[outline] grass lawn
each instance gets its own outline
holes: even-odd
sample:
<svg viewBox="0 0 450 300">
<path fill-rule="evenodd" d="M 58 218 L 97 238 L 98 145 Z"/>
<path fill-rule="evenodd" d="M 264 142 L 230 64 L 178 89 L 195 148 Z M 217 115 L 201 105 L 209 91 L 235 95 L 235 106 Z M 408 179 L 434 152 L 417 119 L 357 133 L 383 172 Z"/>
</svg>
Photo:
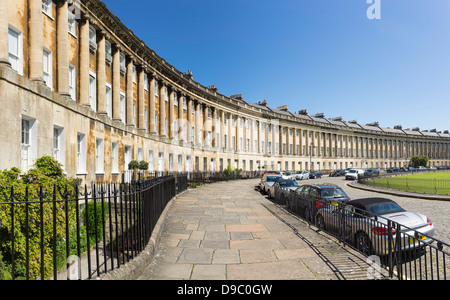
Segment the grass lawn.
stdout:
<svg viewBox="0 0 450 300">
<path fill-rule="evenodd" d="M 450 195 L 450 172 L 438 172 L 434 173 L 419 173 L 411 175 L 400 176 L 381 178 L 377 178 L 366 181 L 367 185 L 375 187 L 389 189 L 405 191 L 421 193 L 432 194 Z"/>
</svg>

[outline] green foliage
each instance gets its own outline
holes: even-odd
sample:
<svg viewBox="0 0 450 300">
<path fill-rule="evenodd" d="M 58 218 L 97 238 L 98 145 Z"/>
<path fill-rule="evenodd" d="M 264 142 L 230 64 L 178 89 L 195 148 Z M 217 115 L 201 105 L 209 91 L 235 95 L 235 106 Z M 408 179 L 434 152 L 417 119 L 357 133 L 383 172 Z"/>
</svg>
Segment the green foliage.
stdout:
<svg viewBox="0 0 450 300">
<path fill-rule="evenodd" d="M 148 170 L 149 164 L 148 162 L 144 161 L 140 161 L 139 164 L 138 168 L 141 170 Z"/>
<path fill-rule="evenodd" d="M 129 170 L 135 170 L 139 168 L 139 162 L 135 160 L 133 160 L 129 162 L 128 167 Z"/>
<path fill-rule="evenodd" d="M 422 166 L 426 167 L 428 164 L 429 159 L 428 156 L 423 156 L 419 155 L 421 156 L 414 156 L 411 158 L 411 162 L 414 167 L 417 167 Z"/>
<path fill-rule="evenodd" d="M 195 182 L 197 183 L 193 183 L 189 184 L 188 188 L 195 188 L 204 184 L 203 182 Z"/>
<path fill-rule="evenodd" d="M 24 276 L 26 268 L 26 243 L 28 230 L 30 278 L 41 277 L 41 248 L 43 248 L 44 277 L 48 278 L 52 275 L 53 265 L 53 242 L 58 243 L 65 238 L 66 220 L 65 212 L 67 207 L 69 222 L 69 232 L 75 231 L 75 206 L 70 203 L 65 203 L 62 196 L 67 186 L 67 192 L 73 195 L 74 191 L 72 180 L 65 177 L 61 165 L 51 157 L 39 158 L 29 171 L 21 175 L 21 171 L 16 168 L 0 171 L 0 203 L 11 202 L 10 197 L 14 196 L 14 219 L 12 219 L 12 212 L 11 205 L 0 205 L 0 253 L 3 257 L 2 264 L 11 264 L 12 242 L 11 237 L 12 229 L 14 229 L 14 252 L 16 277 Z M 41 236 L 41 225 L 45 234 Z M 27 195 L 30 203 L 25 204 Z M 52 202 L 54 194 L 57 202 Z M 55 229 L 56 235 L 52 234 Z M 41 237 L 43 242 L 41 247 Z M 26 215 L 28 212 L 28 221 Z M 43 202 L 39 203 L 42 198 Z"/>
<path fill-rule="evenodd" d="M 239 177 L 242 170 L 243 169 L 234 169 L 230 166 L 232 165 L 228 165 L 226 169 L 224 170 L 223 170 L 222 174 L 223 178 L 231 179 L 235 179 Z"/>
<path fill-rule="evenodd" d="M 101 240 L 103 236 L 103 229 L 104 231 L 103 222 L 104 219 L 106 223 L 108 215 L 108 204 L 94 201 L 88 203 L 87 207 L 83 208 L 82 215 L 84 220 L 84 224 L 88 224 L 89 232 L 89 240 L 93 242 L 97 242 Z M 87 215 L 86 214 L 86 208 L 88 208 Z"/>
</svg>

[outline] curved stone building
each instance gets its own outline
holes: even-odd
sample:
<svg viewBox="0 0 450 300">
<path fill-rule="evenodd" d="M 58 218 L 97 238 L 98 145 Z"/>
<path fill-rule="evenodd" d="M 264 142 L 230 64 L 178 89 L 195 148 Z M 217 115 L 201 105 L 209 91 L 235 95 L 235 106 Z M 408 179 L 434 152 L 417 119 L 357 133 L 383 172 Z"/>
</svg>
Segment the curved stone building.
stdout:
<svg viewBox="0 0 450 300">
<path fill-rule="evenodd" d="M 149 171 L 217 171 L 229 165 L 249 171 L 264 166 L 268 169 L 297 170 L 330 170 L 351 167 L 386 168 L 408 164 L 413 155 L 429 155 L 431 165 L 450 165 L 450 133 L 446 131 L 393 128 L 385 128 L 376 123 L 364 125 L 338 118 L 327 118 L 322 114 L 308 115 L 307 111 L 290 112 L 286 106 L 271 109 L 266 102 L 249 103 L 240 95 L 224 96 L 213 86 L 206 87 L 196 82 L 190 70 L 183 72 L 176 69 L 135 36 L 100 0 L 0 0 L 0 124 L 1 128 L 0 169 L 16 166 L 26 171 L 36 158 L 50 154 L 62 163 L 68 175 L 86 180 L 115 180 L 132 159 L 149 161 Z"/>
</svg>

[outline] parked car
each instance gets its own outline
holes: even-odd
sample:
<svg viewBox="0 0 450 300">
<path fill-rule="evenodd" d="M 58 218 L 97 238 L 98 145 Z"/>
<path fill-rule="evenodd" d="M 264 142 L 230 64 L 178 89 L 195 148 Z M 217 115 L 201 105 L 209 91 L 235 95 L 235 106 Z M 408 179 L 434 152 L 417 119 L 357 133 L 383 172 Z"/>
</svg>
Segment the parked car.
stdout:
<svg viewBox="0 0 450 300">
<path fill-rule="evenodd" d="M 374 177 L 379 176 L 380 173 L 378 169 L 368 169 L 364 171 L 364 176 L 367 177 Z"/>
<path fill-rule="evenodd" d="M 414 167 L 409 167 L 408 170 L 410 172 L 414 172 L 418 170 Z"/>
<path fill-rule="evenodd" d="M 312 179 L 320 178 L 322 177 L 322 173 L 319 171 L 313 171 L 309 173 L 309 178 Z"/>
<path fill-rule="evenodd" d="M 423 166 L 419 166 L 417 169 L 417 171 L 427 171 L 427 168 Z"/>
<path fill-rule="evenodd" d="M 357 180 L 359 176 L 363 175 L 364 174 L 364 170 L 360 169 L 352 169 L 345 175 L 345 179 L 348 180 Z"/>
<path fill-rule="evenodd" d="M 277 181 L 282 179 L 282 176 L 277 175 L 269 173 L 268 174 L 264 174 L 261 180 L 259 185 L 260 191 L 264 194 L 266 194 L 267 193 L 270 186 L 271 186 Z"/>
<path fill-rule="evenodd" d="M 268 190 L 268 194 L 269 198 L 273 198 L 277 203 L 282 204 L 286 204 L 286 199 L 288 196 L 291 190 L 295 190 L 300 186 L 296 180 L 288 179 L 282 179 L 284 180 L 279 180 L 274 183 Z"/>
<path fill-rule="evenodd" d="M 336 233 L 351 243 L 361 252 L 368 255 L 383 255 L 388 254 L 388 239 L 391 238 L 391 249 L 410 250 L 422 246 L 427 242 L 431 242 L 435 232 L 435 228 L 431 221 L 424 215 L 416 212 L 407 212 L 395 202 L 389 199 L 381 198 L 366 198 L 352 201 L 338 207 L 334 206 L 324 205 L 317 213 L 315 220 L 317 226 L 331 233 Z M 397 231 L 397 223 L 400 224 L 400 232 Z M 395 225 L 389 226 L 390 221 Z M 400 241 L 400 244 L 394 244 Z"/>
<path fill-rule="evenodd" d="M 309 172 L 307 171 L 297 171 L 294 175 L 295 179 L 300 180 L 309 179 Z"/>
<path fill-rule="evenodd" d="M 400 169 L 398 167 L 394 167 L 389 169 L 388 168 L 387 173 L 395 173 L 400 172 Z"/>
<path fill-rule="evenodd" d="M 322 185 L 303 185 L 295 190 L 290 192 L 286 202 L 287 209 L 312 222 L 316 213 L 321 203 L 325 202 L 336 205 L 340 202 L 345 203 L 351 200 L 344 191 L 343 189 L 336 185 L 330 184 L 326 184 Z"/>
<path fill-rule="evenodd" d="M 345 170 L 339 170 L 335 171 L 329 174 L 331 175 L 328 176 L 332 177 L 336 177 L 345 176 L 346 172 Z"/>
<path fill-rule="evenodd" d="M 282 175 L 283 179 L 293 179 L 293 173 L 289 172 L 281 172 L 281 177 Z"/>
</svg>

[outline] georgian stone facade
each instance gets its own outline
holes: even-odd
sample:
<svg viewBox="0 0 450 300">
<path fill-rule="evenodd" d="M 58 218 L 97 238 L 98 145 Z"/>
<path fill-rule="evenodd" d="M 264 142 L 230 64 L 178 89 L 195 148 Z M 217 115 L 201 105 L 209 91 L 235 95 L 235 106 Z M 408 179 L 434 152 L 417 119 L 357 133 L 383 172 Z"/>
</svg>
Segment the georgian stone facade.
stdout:
<svg viewBox="0 0 450 300">
<path fill-rule="evenodd" d="M 27 169 L 35 158 L 50 154 L 62 163 L 68 175 L 90 181 L 97 179 L 114 180 L 126 167 L 130 160 L 144 160 L 150 163 L 150 171 L 217 171 L 229 165 L 249 171 L 265 165 L 267 169 L 298 170 L 330 170 L 351 167 L 386 168 L 408 164 L 413 155 L 429 155 L 432 165 L 450 165 L 450 132 L 422 131 L 418 129 L 384 128 L 377 123 L 362 125 L 354 121 L 347 122 L 339 118 L 329 119 L 322 115 L 308 115 L 306 111 L 290 112 L 286 106 L 271 109 L 266 102 L 250 103 L 244 100 L 241 95 L 225 96 L 219 93 L 215 86 L 205 87 L 194 81 L 192 73 L 178 71 L 141 41 L 98 0 L 0 0 L 0 83 L 1 169 L 16 167 Z"/>
</svg>

